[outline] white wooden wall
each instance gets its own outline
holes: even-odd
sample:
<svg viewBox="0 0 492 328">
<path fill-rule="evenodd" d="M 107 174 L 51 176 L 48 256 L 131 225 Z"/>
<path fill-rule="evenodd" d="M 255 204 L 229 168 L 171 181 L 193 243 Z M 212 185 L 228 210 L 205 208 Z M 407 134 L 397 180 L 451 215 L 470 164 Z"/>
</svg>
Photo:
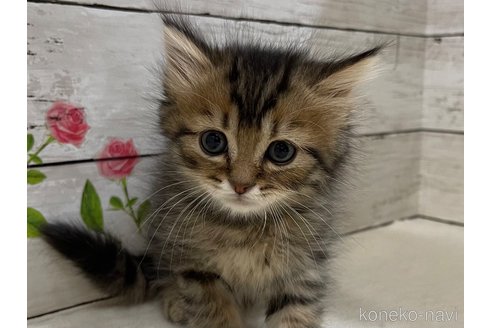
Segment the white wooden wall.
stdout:
<svg viewBox="0 0 492 328">
<path fill-rule="evenodd" d="M 461 223 L 463 219 L 463 2 L 456 0 L 328 0 L 324 1 L 190 0 L 175 4 L 169 10 L 190 13 L 203 29 L 218 36 L 224 28 L 240 28 L 274 39 L 299 39 L 325 53 L 363 48 L 380 41 L 393 41 L 383 56 L 384 71 L 379 79 L 365 88 L 373 102 L 364 109 L 365 123 L 356 131 L 365 154 L 348 205 L 351 215 L 345 219 L 344 233 L 399 219 L 418 216 Z M 44 163 L 37 168 L 48 177 L 41 183 L 28 186 L 28 206 L 38 209 L 49 220 L 80 220 L 80 201 L 85 179 L 90 179 L 99 193 L 104 210 L 105 226 L 135 248 L 141 243 L 132 221 L 121 212 L 107 211 L 110 196 L 121 194 L 121 186 L 99 175 L 95 161 L 98 153 L 111 137 L 133 140 L 141 155 L 157 154 L 162 150 L 163 140 L 153 126 L 155 107 L 150 100 L 156 78 L 151 71 L 157 64 L 162 53 L 161 25 L 150 0 L 57 0 L 28 2 L 28 132 L 34 135 L 37 147 L 46 136 L 45 113 L 55 101 L 60 100 L 84 107 L 90 129 L 81 148 L 51 143 L 41 154 Z M 28 240 L 28 316 L 32 317 L 105 297 L 91 286 L 36 237 Z M 145 181 L 152 177 L 152 156 L 142 158 L 128 182 L 131 193 L 142 197 L 146 195 Z"/>
</svg>

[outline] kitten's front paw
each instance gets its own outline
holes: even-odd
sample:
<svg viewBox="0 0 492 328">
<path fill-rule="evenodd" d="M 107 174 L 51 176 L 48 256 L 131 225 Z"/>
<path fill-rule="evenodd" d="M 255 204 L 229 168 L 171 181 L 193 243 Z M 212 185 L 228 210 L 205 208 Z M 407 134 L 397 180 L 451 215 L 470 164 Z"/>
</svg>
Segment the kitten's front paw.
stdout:
<svg viewBox="0 0 492 328">
<path fill-rule="evenodd" d="M 171 322 L 175 324 L 184 325 L 188 325 L 194 315 L 192 309 L 181 295 L 174 295 L 174 297 L 166 297 L 163 302 L 164 312 L 167 319 Z"/>
<path fill-rule="evenodd" d="M 203 280 L 203 273 L 200 273 L 202 279 L 197 281 L 197 274 L 191 275 L 187 277 L 179 277 L 171 284 L 162 290 L 162 304 L 165 315 L 170 322 L 177 324 L 185 325 L 191 328 L 239 328 L 243 327 L 241 316 L 234 298 L 220 280 L 214 276 L 212 280 Z"/>
</svg>

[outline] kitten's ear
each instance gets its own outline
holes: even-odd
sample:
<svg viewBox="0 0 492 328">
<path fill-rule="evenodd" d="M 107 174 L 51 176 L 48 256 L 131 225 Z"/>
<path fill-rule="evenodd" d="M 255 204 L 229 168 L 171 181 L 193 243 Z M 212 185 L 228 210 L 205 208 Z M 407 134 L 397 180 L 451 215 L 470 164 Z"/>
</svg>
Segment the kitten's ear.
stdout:
<svg viewBox="0 0 492 328">
<path fill-rule="evenodd" d="M 327 64 L 323 68 L 321 72 L 321 78 L 317 85 L 317 86 L 321 92 L 332 97 L 343 97 L 350 93 L 354 87 L 372 77 L 372 73 L 375 73 L 375 69 L 377 66 L 377 54 L 381 51 L 382 47 L 377 47 L 350 57 Z"/>
<path fill-rule="evenodd" d="M 161 15 L 164 25 L 164 34 L 166 53 L 165 57 L 166 61 L 166 73 L 167 83 L 171 89 L 179 90 L 193 85 L 200 77 L 204 71 L 213 65 L 209 59 L 210 49 L 200 36 L 187 21 L 181 18 Z"/>
</svg>

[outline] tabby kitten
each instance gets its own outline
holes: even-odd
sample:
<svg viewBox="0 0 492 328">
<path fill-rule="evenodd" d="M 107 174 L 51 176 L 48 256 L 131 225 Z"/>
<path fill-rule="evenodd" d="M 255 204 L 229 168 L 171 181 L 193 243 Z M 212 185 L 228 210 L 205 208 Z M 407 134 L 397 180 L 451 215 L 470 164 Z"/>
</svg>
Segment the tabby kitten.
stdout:
<svg viewBox="0 0 492 328">
<path fill-rule="evenodd" d="M 379 47 L 351 56 L 329 61 L 314 60 L 307 50 L 230 43 L 219 47 L 210 45 L 191 25 L 180 18 L 165 16 L 166 64 L 163 83 L 165 97 L 160 106 L 160 127 L 170 143 L 157 168 L 161 175 L 155 180 L 154 209 L 144 225 L 149 246 L 143 255 L 135 256 L 121 248 L 121 244 L 108 234 L 91 232 L 66 224 L 48 224 L 41 228 L 45 240 L 74 262 L 100 286 L 112 292 L 130 292 L 139 299 L 150 294 L 159 296 L 165 316 L 172 322 L 199 328 L 244 328 L 243 312 L 253 307 L 263 307 L 267 327 L 320 327 L 329 278 L 327 264 L 333 252 L 333 242 L 339 237 L 333 227 L 337 189 L 351 150 L 351 115 L 355 105 L 352 89 L 369 73 Z"/>
</svg>

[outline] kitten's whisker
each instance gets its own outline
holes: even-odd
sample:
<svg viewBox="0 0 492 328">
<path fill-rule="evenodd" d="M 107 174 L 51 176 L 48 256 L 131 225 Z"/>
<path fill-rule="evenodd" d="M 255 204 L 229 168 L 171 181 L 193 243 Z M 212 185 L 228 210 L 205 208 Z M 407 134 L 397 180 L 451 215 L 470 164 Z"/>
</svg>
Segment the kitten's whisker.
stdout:
<svg viewBox="0 0 492 328">
<path fill-rule="evenodd" d="M 275 245 L 276 247 L 277 231 L 277 224 L 275 218 L 272 216 L 274 224 L 274 229 L 273 233 L 274 237 L 274 240 L 272 248 L 271 255 L 273 258 L 274 254 L 276 248 Z"/>
<path fill-rule="evenodd" d="M 173 257 L 174 249 L 178 237 L 181 230 L 181 228 L 185 221 L 187 221 L 185 228 L 183 232 L 183 240 L 184 242 L 186 233 L 191 217 L 196 209 L 206 197 L 209 193 L 206 191 L 201 194 L 194 200 L 190 203 L 190 205 L 197 201 L 198 200 L 200 200 L 185 217 L 180 225 L 175 238 L 172 248 L 170 265 L 172 265 L 172 261 Z M 180 263 L 183 252 L 183 246 L 181 249 L 180 258 Z M 178 221 L 181 216 L 181 212 L 179 216 L 177 219 Z"/>
<path fill-rule="evenodd" d="M 317 206 L 319 206 L 323 209 L 327 211 L 329 215 L 333 218 L 334 216 L 328 208 L 327 208 L 314 198 L 304 193 L 298 193 L 301 194 L 301 195 L 310 199 L 317 203 Z M 332 227 L 327 223 L 320 217 L 330 228 L 331 229 L 341 238 L 341 236 L 335 231 L 333 227 Z M 302 204 L 298 203 L 299 204 L 312 211 L 313 210 L 309 208 Z M 319 217 L 319 213 L 318 215 L 316 212 L 312 212 L 314 213 Z M 362 248 L 363 246 L 359 244 Z"/>
<path fill-rule="evenodd" d="M 192 205 L 198 200 L 201 199 L 199 198 L 207 192 L 205 191 L 200 194 L 193 200 L 182 210 L 177 218 L 176 218 L 174 223 L 162 247 L 161 252 L 158 263 L 158 269 L 159 269 L 163 253 L 169 239 L 174 229 L 183 213 Z M 171 255 L 170 264 L 168 265 L 172 265 L 172 261 L 174 250 L 174 243 L 171 251 Z M 181 221 L 180 228 L 184 222 L 184 221 L 185 220 Z M 177 234 L 176 235 L 176 239 L 179 234 L 179 230 Z M 196 192 L 192 193 L 195 194 Z"/>
<path fill-rule="evenodd" d="M 172 184 L 164 186 L 166 187 L 161 188 L 154 192 L 150 195 L 143 199 L 141 202 L 142 203 L 148 200 L 153 197 L 158 193 L 166 189 L 176 185 L 185 183 L 194 182 L 192 181 L 181 181 Z"/>
<path fill-rule="evenodd" d="M 159 229 L 161 225 L 165 220 L 168 215 L 173 209 L 173 208 L 184 200 L 194 195 L 198 192 L 201 192 L 198 190 L 197 192 L 196 190 L 191 193 L 190 194 L 183 197 L 168 210 L 165 215 L 161 220 L 152 237 L 151 240 L 154 238 L 156 233 Z M 158 265 L 157 267 L 158 279 L 159 277 L 159 272 L 160 264 L 161 260 L 159 259 Z M 172 231 L 173 230 L 171 230 L 166 241 L 167 243 L 167 240 L 169 237 Z M 164 249 L 164 246 L 161 250 L 161 256 Z M 176 223 L 176 221 L 173 226 L 173 228 Z"/>
<path fill-rule="evenodd" d="M 135 236 L 135 234 L 140 233 L 145 224 L 150 218 L 155 217 L 160 210 L 162 210 L 169 201 L 178 196 L 179 195 L 175 195 L 175 196 L 168 200 L 162 204 L 152 213 L 146 217 L 142 223 L 138 226 L 136 228 L 132 233 L 131 236 Z M 144 258 L 147 253 L 148 247 L 150 246 L 150 242 L 149 242 L 146 249 L 143 257 L 138 266 L 140 266 Z M 120 249 L 120 253 L 123 249 L 123 245 Z M 184 191 L 190 191 L 188 190 L 193 189 L 195 188 L 191 188 Z M 164 187 L 165 188 L 161 188 L 161 190 L 166 188 Z M 154 221 L 152 220 L 151 224 Z"/>
<path fill-rule="evenodd" d="M 315 228 L 312 226 L 310 222 L 297 211 L 288 204 L 285 202 L 281 202 L 285 205 L 295 213 L 301 220 L 301 221 L 306 227 L 309 231 L 309 232 L 317 244 L 319 248 L 323 253 L 326 258 L 327 254 L 325 252 L 325 248 L 321 246 L 316 238 L 313 233 L 313 231 L 314 231 L 320 240 L 324 239 L 317 233 Z M 289 213 L 289 215 L 294 222 L 295 222 L 295 220 Z M 312 227 L 313 230 L 311 230 Z"/>
<path fill-rule="evenodd" d="M 195 225 L 198 219 L 199 218 L 203 215 L 203 211 L 207 205 L 211 200 L 212 196 L 213 195 L 209 194 L 203 199 L 207 201 L 205 203 L 197 214 L 193 223 L 192 229 L 191 230 L 189 234 L 190 238 L 189 236 L 190 240 L 193 236 L 193 230 L 194 232 Z M 180 264 L 181 262 L 181 256 L 180 258 Z M 185 231 L 187 228 L 188 227 L 185 227 Z M 200 205 L 202 202 L 201 200 Z"/>
<path fill-rule="evenodd" d="M 314 214 L 328 226 L 337 236 L 340 240 L 344 241 L 344 240 L 340 234 L 328 223 L 316 212 L 315 211 L 299 202 L 296 201 L 291 198 L 288 199 L 291 201 L 292 201 L 305 208 L 312 212 Z M 322 208 L 326 209 L 331 216 L 333 217 L 333 215 L 327 209 L 322 206 Z M 303 196 L 308 196 L 306 195 L 305 195 Z"/>
<path fill-rule="evenodd" d="M 352 236 L 350 235 L 348 235 L 348 239 L 349 238 L 361 247 L 361 248 L 366 249 L 359 241 Z M 332 217 L 334 217 L 332 213 L 325 207 L 323 205 L 318 203 L 319 206 L 323 209 L 327 211 L 331 216 Z M 336 233 L 339 238 L 343 240 L 341 236 L 326 222 L 322 219 L 322 221 L 326 224 Z M 311 199 L 314 201 L 316 201 L 316 200 L 308 195 L 302 193 L 300 194 Z M 319 217 L 321 218 L 317 213 L 313 212 L 314 213 Z M 308 208 L 309 210 L 313 211 L 312 209 Z M 305 207 L 304 204 L 303 206 Z M 345 237 L 347 237 L 346 235 Z"/>
<path fill-rule="evenodd" d="M 147 254 L 147 253 L 152 242 L 155 237 L 156 234 L 167 215 L 172 209 L 184 199 L 191 195 L 187 195 L 183 197 L 176 203 L 170 208 L 164 217 L 160 222 L 156 229 L 155 229 L 153 234 L 151 238 L 148 243 L 141 261 L 140 262 L 138 266 L 139 268 L 143 261 L 143 260 Z M 173 199 L 186 192 L 199 188 L 199 186 L 191 188 L 190 188 L 179 193 L 175 195 L 169 199 L 163 204 L 154 212 L 155 214 L 154 218 L 157 216 L 160 211 L 165 205 L 166 204 Z M 154 220 L 152 220 L 151 225 L 153 221 Z"/>
<path fill-rule="evenodd" d="M 160 192 L 173 186 L 180 184 L 187 183 L 191 183 L 195 181 L 191 180 L 185 180 L 187 181 L 182 181 L 167 185 L 159 189 L 140 201 L 140 204 L 145 202 L 154 197 Z M 157 210 L 156 210 L 152 213 L 151 214 L 146 216 L 140 224 L 141 225 L 137 226 L 135 230 L 131 233 L 131 237 L 133 238 L 137 233 L 140 234 L 145 224 L 158 210 L 162 209 L 162 207 L 168 202 L 164 202 L 166 203 L 160 205 Z"/>
<path fill-rule="evenodd" d="M 350 188 L 351 186 L 346 182 L 339 180 L 332 176 L 329 176 L 329 178 L 336 182 L 337 182 L 346 187 Z"/>
<path fill-rule="evenodd" d="M 279 185 L 275 185 L 279 190 L 285 192 L 285 193 L 290 192 L 306 197 L 310 199 L 327 211 L 330 215 L 331 217 L 335 217 L 333 215 L 327 208 L 320 204 L 320 201 L 311 197 L 308 195 L 299 191 L 289 189 L 285 189 L 285 188 Z M 293 201 L 307 209 L 311 210 L 312 212 L 312 209 L 307 207 L 303 204 L 296 201 L 287 195 L 283 194 L 282 196 L 286 197 L 288 199 Z M 315 212 L 313 212 L 315 215 L 319 216 L 319 214 Z M 321 219 L 329 226 L 322 218 L 319 219 Z M 333 231 L 333 229 L 330 225 L 330 229 L 332 229 Z M 336 231 L 333 232 L 337 233 Z"/>
<path fill-rule="evenodd" d="M 169 268 L 171 269 L 173 261 L 174 255 L 174 249 L 176 245 L 177 240 L 178 240 L 181 229 L 183 225 L 187 220 L 192 212 L 188 212 L 181 222 L 179 226 L 178 230 L 174 235 L 174 240 L 171 249 L 171 254 L 169 264 Z M 176 222 L 180 220 L 181 216 L 185 213 L 188 208 L 196 202 L 201 199 L 201 197 L 206 193 L 204 192 L 191 201 L 180 213 L 176 219 L 175 218 Z M 163 253 L 164 250 L 167 243 L 167 240 L 161 250 L 161 258 L 160 256 L 158 267 L 159 267 Z M 184 240 L 184 235 L 186 231 L 186 225 L 183 234 L 183 242 Z M 189 222 L 188 220 L 187 224 L 187 226 Z M 182 252 L 181 250 L 181 254 L 182 256 Z M 170 233 L 171 234 L 172 230 Z"/>
<path fill-rule="evenodd" d="M 309 248 L 317 269 L 318 269 L 318 264 L 315 257 L 314 252 L 308 239 L 303 230 L 294 218 L 288 213 L 289 216 L 296 225 L 306 241 L 307 244 Z M 286 205 L 290 207 L 288 204 L 284 203 Z M 293 210 L 296 212 L 298 211 Z M 314 236 L 313 237 L 314 239 Z"/>
<path fill-rule="evenodd" d="M 287 250 L 286 257 L 287 267 L 289 261 L 290 243 L 288 237 L 289 235 L 287 227 L 285 223 L 281 214 L 281 209 L 278 209 L 279 221 L 280 226 L 281 224 L 281 229 L 283 229 L 285 233 L 284 234 L 282 237 L 282 242 L 287 244 Z"/>
<path fill-rule="evenodd" d="M 332 213 L 317 200 L 306 194 L 298 191 L 283 188 L 282 186 L 276 185 L 279 189 L 285 192 L 292 192 L 308 198 L 315 202 L 317 205 L 324 209 L 329 213 L 331 217 L 334 217 Z M 309 210 L 324 222 L 342 241 L 343 239 L 339 233 L 329 224 L 316 212 L 312 210 L 312 209 L 297 201 L 293 199 L 287 195 L 282 195 L 291 201 L 295 202 L 296 203 Z"/>
<path fill-rule="evenodd" d="M 267 222 L 267 214 L 265 209 L 264 212 L 264 219 L 263 224 L 262 226 L 260 235 L 253 244 L 254 245 L 250 246 L 250 249 L 253 249 L 256 244 L 260 241 L 262 236 L 263 236 L 265 228 L 266 228 Z"/>
<path fill-rule="evenodd" d="M 145 219 L 140 228 L 142 228 L 145 224 L 151 217 L 155 217 L 164 207 L 165 205 L 178 196 L 186 192 L 199 188 L 199 186 L 195 186 L 195 187 L 190 188 L 183 191 L 175 195 L 169 199 L 159 206 L 159 208 L 155 210 L 152 214 Z M 152 221 L 149 223 L 152 224 L 153 220 L 152 218 Z"/>
<path fill-rule="evenodd" d="M 205 204 L 198 214 L 196 219 L 195 220 L 190 233 L 190 236 L 193 235 L 193 230 L 194 232 L 195 225 L 199 217 L 201 217 L 203 221 L 204 217 L 205 213 L 206 214 L 210 206 L 213 201 L 213 196 L 210 194 L 209 194 L 207 202 Z"/>
<path fill-rule="evenodd" d="M 282 242 L 282 246 L 285 244 L 284 239 L 284 233 L 282 229 L 281 222 L 281 218 L 279 218 L 278 214 L 277 207 L 272 206 L 271 209 L 272 218 L 278 223 L 280 238 L 280 242 Z"/>
</svg>

